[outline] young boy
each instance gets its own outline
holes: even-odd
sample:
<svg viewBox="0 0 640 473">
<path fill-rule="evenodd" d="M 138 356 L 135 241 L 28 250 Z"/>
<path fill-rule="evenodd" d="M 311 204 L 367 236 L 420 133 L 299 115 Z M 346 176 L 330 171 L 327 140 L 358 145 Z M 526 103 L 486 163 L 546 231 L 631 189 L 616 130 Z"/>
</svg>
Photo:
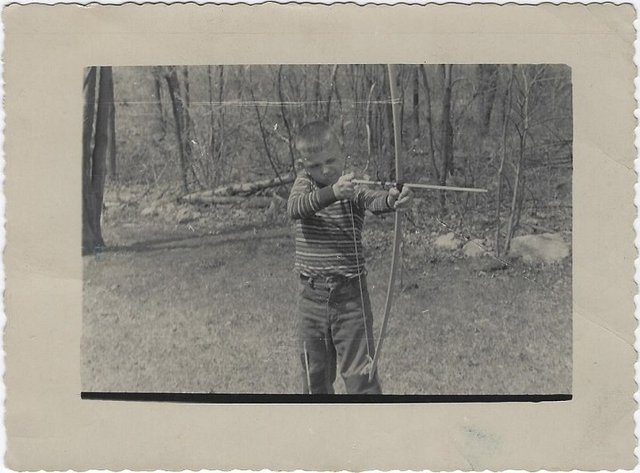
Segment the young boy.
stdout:
<svg viewBox="0 0 640 473">
<path fill-rule="evenodd" d="M 407 207 L 411 199 L 411 190 L 405 187 L 401 194 L 395 187 L 386 192 L 354 187 L 352 172 L 342 176 L 344 166 L 339 143 L 328 123 L 320 121 L 307 124 L 300 130 L 295 143 L 301 157 L 300 162 L 304 168 L 295 181 L 288 202 L 288 214 L 295 222 L 296 253 L 295 266 L 300 275 L 301 284 L 298 301 L 298 335 L 304 394 L 333 394 L 337 366 L 349 394 L 381 394 L 381 389 L 377 374 L 369 382 L 369 373 L 374 353 L 374 344 L 371 308 L 367 288 L 361 239 L 365 209 L 375 213 L 390 212 Z"/>
</svg>

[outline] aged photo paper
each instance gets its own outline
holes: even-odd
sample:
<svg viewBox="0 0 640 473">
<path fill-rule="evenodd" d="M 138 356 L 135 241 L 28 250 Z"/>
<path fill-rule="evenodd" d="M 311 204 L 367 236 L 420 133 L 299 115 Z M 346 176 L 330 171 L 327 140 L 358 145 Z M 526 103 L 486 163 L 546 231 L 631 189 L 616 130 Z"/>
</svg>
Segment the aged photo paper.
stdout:
<svg viewBox="0 0 640 473">
<path fill-rule="evenodd" d="M 533 6 L 497 5 L 360 6 L 350 5 L 120 5 L 14 5 L 4 8 L 5 41 L 6 271 L 6 465 L 13 470 L 155 469 L 386 470 L 628 470 L 636 465 L 634 427 L 634 294 L 634 166 L 634 8 L 630 5 L 544 5 Z M 521 157 L 540 161 L 526 182 L 545 187 L 550 201 L 567 204 L 569 220 L 562 235 L 569 277 L 550 278 L 547 295 L 515 315 L 479 306 L 481 324 L 466 319 L 432 277 L 413 282 L 410 262 L 405 265 L 399 304 L 409 308 L 412 295 L 427 286 L 449 312 L 420 307 L 430 330 L 417 332 L 396 317 L 380 361 L 384 394 L 485 395 L 562 395 L 553 399 L 430 399 L 345 403 L 288 402 L 286 397 L 234 403 L 233 394 L 298 394 L 288 367 L 292 347 L 276 340 L 271 356 L 247 348 L 247 325 L 274 321 L 223 319 L 228 301 L 250 306 L 251 289 L 276 270 L 268 266 L 253 271 L 235 268 L 233 259 L 196 261 L 193 268 L 178 257 L 155 267 L 177 274 L 167 283 L 193 292 L 192 274 L 242 278 L 243 299 L 221 282 L 202 303 L 216 316 L 199 324 L 189 315 L 166 307 L 192 307 L 197 303 L 186 295 L 182 306 L 162 306 L 166 286 L 154 286 L 152 259 L 168 248 L 185 251 L 216 247 L 216 241 L 194 242 L 187 232 L 177 240 L 149 239 L 140 244 L 125 241 L 136 229 L 125 218 L 106 235 L 119 242 L 118 251 L 83 253 L 87 239 L 83 220 L 87 191 L 83 184 L 83 119 L 89 102 L 116 103 L 115 121 L 134 124 L 104 147 L 119 146 L 120 163 L 158 183 L 171 171 L 141 158 L 150 154 L 143 136 L 166 140 L 147 131 L 181 114 L 176 90 L 192 101 L 192 136 L 167 152 L 192 153 L 194 166 L 183 168 L 184 190 L 213 176 L 198 158 L 205 148 L 223 155 L 220 142 L 234 143 L 237 168 L 259 157 L 265 169 L 277 171 L 277 159 L 295 161 L 290 130 L 309 117 L 342 114 L 336 129 L 365 135 L 370 159 L 349 158 L 345 168 L 368 171 L 379 164 L 373 147 L 389 155 L 392 141 L 377 141 L 373 124 L 388 134 L 400 100 L 383 88 L 403 73 L 404 84 L 445 84 L 466 91 L 470 104 L 481 95 L 472 81 L 461 84 L 471 73 L 499 78 L 500 105 L 514 103 L 513 133 L 521 133 Z M 530 90 L 535 86 L 544 110 L 545 99 L 567 114 L 548 117 L 557 148 L 527 140 Z M 362 100 L 331 90 L 322 101 L 317 87 L 311 108 L 302 110 L 292 96 L 314 74 L 332 84 L 366 84 Z M 481 327 L 498 327 L 505 356 L 486 367 L 481 356 L 461 371 L 467 353 L 489 348 Z M 221 402 L 195 402 L 195 398 L 92 398 L 90 393 L 225 393 Z M 515 221 L 535 233 L 551 233 L 547 213 L 521 223 L 516 188 L 511 208 Z M 404 127 L 419 129 L 418 97 L 407 94 L 403 99 Z M 474 273 L 489 289 L 505 282 L 501 268 L 481 266 Z M 104 198 L 103 219 L 130 211 L 125 196 Z M 196 336 L 194 357 L 170 335 L 190 325 Z M 234 110 L 211 93 L 224 89 L 247 95 Z M 258 247 L 293 260 L 290 241 L 277 240 Z M 145 102 L 146 79 L 164 93 L 165 101 Z M 181 231 L 197 231 L 197 217 L 178 214 Z M 429 262 L 461 270 L 455 257 L 436 255 Z M 101 99 L 99 89 L 111 79 L 116 83 L 116 97 Z M 138 216 L 152 217 L 167 211 L 140 205 Z M 211 129 L 226 129 L 224 138 L 197 127 L 211 119 Z M 235 211 L 219 216 L 240 222 L 248 211 Z M 121 293 L 142 302 L 122 309 Z M 164 314 L 171 323 L 162 328 L 149 314 Z M 528 301 L 527 270 L 523 268 L 522 301 Z M 121 272 L 106 275 L 105 262 L 117 262 Z M 451 175 L 480 172 L 465 165 L 450 171 Z M 262 193 L 270 213 L 279 198 Z M 473 348 L 454 334 L 469 330 Z M 517 159 L 508 174 L 521 183 Z M 261 136 L 258 154 L 246 143 Z M 447 184 L 470 187 L 476 182 L 454 180 Z M 272 299 L 278 299 L 279 286 L 267 286 Z M 429 371 L 415 352 L 425 349 Z M 99 92 L 87 102 L 88 82 Z M 269 113 L 283 117 L 283 123 L 269 123 Z M 554 293 L 570 299 L 553 306 Z M 461 130 L 455 139 L 472 149 Z M 421 155 L 418 136 L 410 152 Z M 281 107 L 268 111 L 267 96 Z M 279 325 L 264 334 L 286 333 Z M 96 121 L 110 119 L 97 108 Z M 483 143 L 478 152 L 499 150 Z M 458 163 L 477 162 L 455 154 Z M 306 357 L 307 386 L 313 386 Z M 147 180 L 138 187 L 146 199 Z M 430 154 L 443 153 L 437 141 Z M 545 148 L 545 157 L 529 149 Z M 411 219 L 404 230 L 417 228 Z M 293 293 L 287 286 L 281 300 Z"/>
</svg>

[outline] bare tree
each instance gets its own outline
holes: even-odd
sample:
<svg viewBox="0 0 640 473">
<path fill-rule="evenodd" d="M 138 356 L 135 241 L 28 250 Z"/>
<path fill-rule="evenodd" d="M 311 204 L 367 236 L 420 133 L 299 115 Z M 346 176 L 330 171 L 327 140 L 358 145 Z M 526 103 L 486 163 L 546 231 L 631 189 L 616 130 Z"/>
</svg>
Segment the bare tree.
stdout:
<svg viewBox="0 0 640 473">
<path fill-rule="evenodd" d="M 281 111 L 281 115 L 287 132 L 288 138 L 287 142 L 290 155 L 291 165 L 292 170 L 295 172 L 296 167 L 294 162 L 296 161 L 295 156 L 293 144 L 293 138 L 292 134 L 291 127 L 288 120 L 284 103 L 284 96 L 282 84 L 282 77 L 283 65 L 280 65 L 278 71 L 278 94 L 280 103 Z"/>
<path fill-rule="evenodd" d="M 285 184 L 282 178 L 275 161 L 268 143 L 267 134 L 266 130 L 263 123 L 263 118 L 260 112 L 253 88 L 253 84 L 251 82 L 249 88 L 257 119 L 261 135 L 262 141 L 268 161 L 275 175 L 283 185 Z"/>
<path fill-rule="evenodd" d="M 162 80 L 162 67 L 158 66 L 154 66 L 152 69 L 152 73 L 154 81 L 154 85 L 156 104 L 158 111 L 158 116 L 161 128 L 163 139 L 166 135 L 166 126 L 167 120 L 165 108 L 163 105 Z"/>
<path fill-rule="evenodd" d="M 83 88 L 84 95 L 83 126 L 83 161 L 82 165 L 83 181 L 83 215 L 82 254 L 89 254 L 94 253 L 104 246 L 101 227 L 101 217 L 103 201 L 107 157 L 110 152 L 115 152 L 115 148 L 110 144 L 114 139 L 115 131 L 112 118 L 114 103 L 112 72 L 111 67 L 91 67 L 86 70 Z M 97 111 L 95 106 L 96 90 L 96 76 L 99 76 L 98 83 L 97 102 Z"/>
<path fill-rule="evenodd" d="M 414 138 L 419 140 L 420 136 L 420 119 L 419 121 L 420 113 L 419 86 L 419 71 L 418 66 L 414 66 L 412 70 L 412 109 L 414 124 Z"/>
<path fill-rule="evenodd" d="M 325 116 L 325 120 L 328 121 L 330 120 L 330 111 L 332 98 L 337 86 L 336 83 L 336 77 L 338 68 L 338 64 L 334 65 L 332 70 L 327 101 Z"/>
<path fill-rule="evenodd" d="M 190 169 L 195 179 L 197 179 L 192 167 L 191 121 L 188 108 L 189 100 L 188 75 L 185 66 L 182 71 L 183 81 L 182 86 L 178 76 L 178 72 L 176 66 L 168 66 L 165 76 L 171 100 L 174 117 L 176 136 L 178 144 L 179 156 L 179 163 L 182 187 L 183 192 L 188 192 L 190 187 L 189 185 L 188 174 Z"/>
<path fill-rule="evenodd" d="M 423 85 L 425 90 L 426 108 L 426 113 L 427 129 L 429 137 L 429 145 L 432 168 L 438 183 L 440 180 L 440 175 L 436 161 L 432 117 L 432 109 L 431 92 L 426 70 L 425 65 L 421 65 L 420 70 L 423 80 Z"/>
<path fill-rule="evenodd" d="M 216 179 L 220 174 L 220 167 L 222 163 L 222 156 L 224 151 L 225 135 L 224 116 L 225 112 L 224 101 L 224 66 L 218 66 L 218 96 L 214 101 L 214 92 L 213 66 L 207 66 L 208 97 L 210 106 L 209 109 L 209 159 L 208 165 L 203 166 L 208 183 L 212 185 L 216 183 Z M 215 100 L 217 100 L 217 106 L 214 107 Z"/>
<path fill-rule="evenodd" d="M 514 165 L 515 173 L 509 218 L 506 235 L 504 249 L 504 253 L 508 254 L 510 248 L 510 244 L 520 220 L 524 198 L 524 194 L 522 190 L 524 187 L 524 177 L 523 170 L 525 163 L 527 143 L 529 138 L 530 122 L 530 112 L 531 92 L 544 68 L 544 66 L 534 68 L 534 74 L 531 80 L 528 76 L 526 66 L 520 66 L 521 77 L 522 81 L 520 85 L 521 93 L 521 98 L 519 102 L 519 115 L 521 119 L 515 126 L 519 137 L 519 150 L 516 161 Z"/>
<path fill-rule="evenodd" d="M 440 185 L 446 186 L 447 182 L 447 178 L 453 169 L 453 131 L 451 121 L 451 106 L 452 84 L 452 64 L 441 65 L 444 82 L 444 89 L 442 107 L 441 129 L 442 171 L 440 175 Z M 440 194 L 440 202 L 441 212 L 445 213 L 445 195 L 442 191 Z"/>
<path fill-rule="evenodd" d="M 497 185 L 496 187 L 497 191 L 495 207 L 495 248 L 496 256 L 500 256 L 501 252 L 501 243 L 500 239 L 501 221 L 502 192 L 503 186 L 505 165 L 507 153 L 507 130 L 510 117 L 509 117 L 512 104 L 512 87 L 515 74 L 515 67 L 513 64 L 510 69 L 510 75 L 503 105 L 504 112 L 503 113 L 502 133 L 501 144 L 501 154 L 500 163 L 496 175 Z"/>
<path fill-rule="evenodd" d="M 481 132 L 482 136 L 486 136 L 489 132 L 492 114 L 497 88 L 498 66 L 494 64 L 483 64 L 479 66 L 479 92 L 481 96 L 480 107 L 480 111 L 481 115 L 480 119 L 481 125 Z"/>
</svg>

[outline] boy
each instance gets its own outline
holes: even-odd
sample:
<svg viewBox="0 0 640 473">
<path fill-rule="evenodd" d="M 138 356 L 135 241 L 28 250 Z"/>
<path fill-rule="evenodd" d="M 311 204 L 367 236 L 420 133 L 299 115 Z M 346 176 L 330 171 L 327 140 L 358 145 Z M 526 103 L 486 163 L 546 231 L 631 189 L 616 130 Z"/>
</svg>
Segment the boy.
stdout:
<svg viewBox="0 0 640 473">
<path fill-rule="evenodd" d="M 365 209 L 375 213 L 390 212 L 407 207 L 411 199 L 411 190 L 405 187 L 401 194 L 395 187 L 386 192 L 354 187 L 352 173 L 344 175 L 339 142 L 327 122 L 318 121 L 307 124 L 300 130 L 295 143 L 301 157 L 300 162 L 304 169 L 295 180 L 288 202 L 288 214 L 295 222 L 296 253 L 295 266 L 300 275 L 301 284 L 298 301 L 298 336 L 305 394 L 333 394 L 337 363 L 348 394 L 382 394 L 377 373 L 369 383 L 369 372 L 374 353 L 372 316 L 366 281 L 361 239 Z"/>
</svg>

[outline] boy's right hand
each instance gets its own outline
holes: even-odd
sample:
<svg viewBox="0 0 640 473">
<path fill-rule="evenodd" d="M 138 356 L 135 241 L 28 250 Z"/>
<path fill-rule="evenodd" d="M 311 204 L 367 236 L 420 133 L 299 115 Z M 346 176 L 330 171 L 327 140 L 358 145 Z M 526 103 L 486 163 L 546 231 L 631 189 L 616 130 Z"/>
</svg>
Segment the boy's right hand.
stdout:
<svg viewBox="0 0 640 473">
<path fill-rule="evenodd" d="M 341 176 L 338 180 L 332 187 L 335 195 L 338 200 L 350 199 L 355 196 L 355 186 L 352 180 L 354 177 L 354 173 L 352 172 Z"/>
</svg>

